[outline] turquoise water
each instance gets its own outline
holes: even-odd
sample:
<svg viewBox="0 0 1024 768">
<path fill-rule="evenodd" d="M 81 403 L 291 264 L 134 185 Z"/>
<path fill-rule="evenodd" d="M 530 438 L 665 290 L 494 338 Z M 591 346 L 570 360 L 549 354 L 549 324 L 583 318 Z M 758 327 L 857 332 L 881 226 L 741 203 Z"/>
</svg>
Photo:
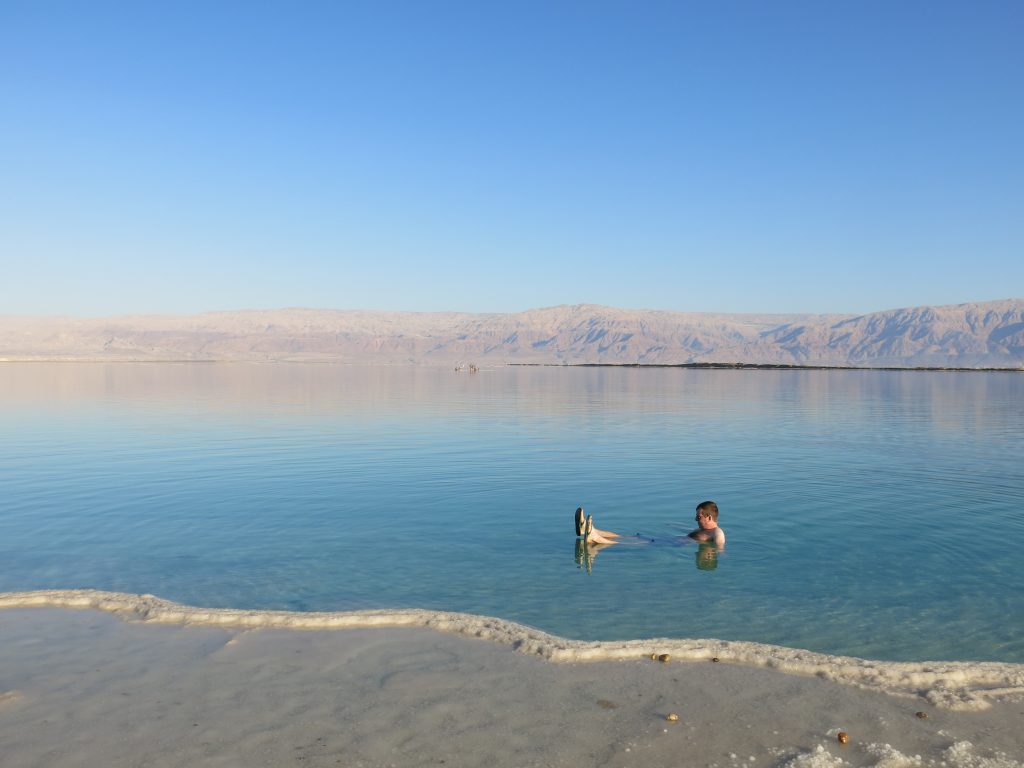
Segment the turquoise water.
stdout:
<svg viewBox="0 0 1024 768">
<path fill-rule="evenodd" d="M 0 590 L 83 587 L 147 593 L 194 605 L 310 610 L 419 606 L 500 616 L 573 638 L 706 637 L 750 640 L 881 659 L 989 659 L 1024 663 L 1024 376 L 1014 373 L 530 368 L 502 368 L 471 374 L 439 369 L 308 364 L 0 364 Z M 724 553 L 704 552 L 680 535 L 691 528 L 695 503 L 715 498 L 729 539 Z M 572 529 L 573 510 L 582 503 L 600 526 L 655 541 L 579 552 Z"/>
</svg>

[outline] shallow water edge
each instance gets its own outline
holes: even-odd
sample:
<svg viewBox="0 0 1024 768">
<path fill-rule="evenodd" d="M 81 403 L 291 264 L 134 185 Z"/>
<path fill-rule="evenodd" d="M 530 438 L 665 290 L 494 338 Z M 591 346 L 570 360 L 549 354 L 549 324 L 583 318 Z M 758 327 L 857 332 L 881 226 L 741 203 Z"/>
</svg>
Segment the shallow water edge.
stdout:
<svg viewBox="0 0 1024 768">
<path fill-rule="evenodd" d="M 831 655 L 754 642 L 707 639 L 647 639 L 595 642 L 566 639 L 499 618 L 460 613 L 411 609 L 338 612 L 301 612 L 203 608 L 178 604 L 152 595 L 87 590 L 43 590 L 0 593 L 0 609 L 38 607 L 92 609 L 111 613 L 128 622 L 249 629 L 264 628 L 308 630 L 417 627 L 493 641 L 523 653 L 556 662 L 575 662 L 649 659 L 658 664 L 658 657 L 667 654 L 670 662 L 716 662 L 771 669 L 793 675 L 813 676 L 837 683 L 903 697 L 920 698 L 939 708 L 962 711 L 989 709 L 993 700 L 1024 695 L 1024 664 L 944 661 L 890 662 Z"/>
</svg>

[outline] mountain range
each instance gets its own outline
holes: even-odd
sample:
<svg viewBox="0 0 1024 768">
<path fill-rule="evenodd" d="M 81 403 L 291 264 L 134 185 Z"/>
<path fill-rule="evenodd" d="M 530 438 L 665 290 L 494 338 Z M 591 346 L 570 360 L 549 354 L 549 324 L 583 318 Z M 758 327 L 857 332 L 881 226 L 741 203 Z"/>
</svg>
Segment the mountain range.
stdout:
<svg viewBox="0 0 1024 768">
<path fill-rule="evenodd" d="M 0 316 L 0 360 L 98 360 L 325 361 L 360 363 L 462 365 L 539 364 L 738 364 L 871 367 L 951 367 L 1024 368 L 1024 298 L 977 303 L 906 308 L 860 315 L 764 314 L 721 314 L 622 309 L 588 304 L 558 306 L 515 313 L 402 312 L 300 309 L 227 311 L 185 315 L 139 315 L 96 318 Z"/>
</svg>

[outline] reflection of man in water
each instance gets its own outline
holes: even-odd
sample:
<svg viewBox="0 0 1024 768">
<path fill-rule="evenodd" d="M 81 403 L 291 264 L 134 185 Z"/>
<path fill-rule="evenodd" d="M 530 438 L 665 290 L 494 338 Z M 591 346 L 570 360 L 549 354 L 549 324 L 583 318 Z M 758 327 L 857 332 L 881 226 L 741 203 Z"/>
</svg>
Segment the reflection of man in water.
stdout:
<svg viewBox="0 0 1024 768">
<path fill-rule="evenodd" d="M 578 538 L 575 543 L 575 561 L 578 567 L 585 569 L 589 575 L 592 571 L 595 556 L 608 545 L 591 544 L 582 538 Z M 717 569 L 718 565 L 719 547 L 712 542 L 704 542 L 699 544 L 695 554 L 695 564 L 698 570 L 709 571 Z"/>
<path fill-rule="evenodd" d="M 695 556 L 696 567 L 700 570 L 715 570 L 718 565 L 718 557 L 719 549 L 716 544 L 710 542 L 700 543 Z"/>
<path fill-rule="evenodd" d="M 575 561 L 578 567 L 583 567 L 589 575 L 592 571 L 593 563 L 594 558 L 601 547 L 599 546 L 591 547 L 583 538 L 577 538 L 575 545 Z"/>
</svg>

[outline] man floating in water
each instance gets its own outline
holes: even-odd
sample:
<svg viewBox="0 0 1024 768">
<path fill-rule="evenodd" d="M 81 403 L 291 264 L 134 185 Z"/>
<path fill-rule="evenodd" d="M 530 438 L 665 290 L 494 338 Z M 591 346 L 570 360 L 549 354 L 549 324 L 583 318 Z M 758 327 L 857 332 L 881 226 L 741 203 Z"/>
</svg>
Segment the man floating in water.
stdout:
<svg viewBox="0 0 1024 768">
<path fill-rule="evenodd" d="M 695 519 L 699 527 L 686 535 L 699 542 L 714 543 L 718 549 L 723 549 L 726 539 L 724 531 L 718 525 L 719 510 L 717 504 L 713 501 L 708 500 L 697 505 Z M 577 536 L 582 538 L 586 544 L 607 545 L 618 543 L 621 534 L 599 529 L 593 524 L 593 515 L 585 515 L 583 508 L 579 507 L 575 514 L 575 524 Z"/>
</svg>

